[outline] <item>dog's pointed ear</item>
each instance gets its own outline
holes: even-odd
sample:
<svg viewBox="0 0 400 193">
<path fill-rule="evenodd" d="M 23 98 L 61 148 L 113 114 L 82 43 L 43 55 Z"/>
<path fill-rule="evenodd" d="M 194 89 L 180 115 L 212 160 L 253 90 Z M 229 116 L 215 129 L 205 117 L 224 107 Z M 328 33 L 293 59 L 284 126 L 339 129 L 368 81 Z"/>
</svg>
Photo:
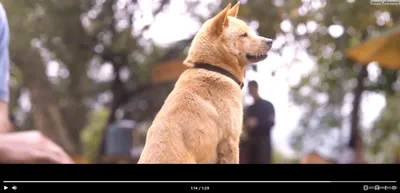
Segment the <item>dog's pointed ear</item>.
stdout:
<svg viewBox="0 0 400 193">
<path fill-rule="evenodd" d="M 240 2 L 239 0 L 235 5 L 235 6 L 232 7 L 228 12 L 228 16 L 234 17 L 236 18 L 238 14 L 239 10 Z"/>
<path fill-rule="evenodd" d="M 228 11 L 229 11 L 231 7 L 231 3 L 229 3 L 226 8 L 219 13 L 214 17 L 212 22 L 213 28 L 212 30 L 215 30 L 216 34 L 219 35 L 221 34 L 224 29 L 224 28 L 229 26 L 229 21 L 227 17 L 228 17 Z"/>
</svg>

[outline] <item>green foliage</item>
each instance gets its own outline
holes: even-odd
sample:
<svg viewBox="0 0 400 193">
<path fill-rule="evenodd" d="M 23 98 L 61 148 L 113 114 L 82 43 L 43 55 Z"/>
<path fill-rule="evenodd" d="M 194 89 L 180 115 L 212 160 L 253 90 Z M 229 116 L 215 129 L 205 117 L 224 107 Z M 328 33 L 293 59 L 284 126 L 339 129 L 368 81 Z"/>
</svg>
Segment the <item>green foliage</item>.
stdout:
<svg viewBox="0 0 400 193">
<path fill-rule="evenodd" d="M 290 97 L 293 103 L 300 107 L 304 112 L 300 120 L 300 124 L 292 135 L 291 146 L 300 153 L 306 146 L 313 148 L 322 145 L 333 131 L 343 132 L 342 128 L 350 126 L 349 112 L 344 112 L 343 108 L 347 105 L 351 105 L 351 100 L 347 100 L 353 95 L 359 64 L 355 64 L 345 57 L 345 51 L 360 42 L 361 32 L 366 31 L 371 35 L 390 27 L 400 19 L 400 9 L 396 6 L 373 6 L 368 1 L 357 0 L 353 2 L 343 1 L 339 2 L 324 0 L 284 1 L 271 1 L 251 0 L 241 7 L 239 15 L 249 21 L 257 21 L 259 34 L 271 38 L 281 35 L 285 36 L 286 42 L 276 50 L 279 54 L 287 45 L 297 45 L 300 49 L 304 49 L 316 61 L 312 71 L 305 75 L 290 91 Z M 392 72 L 383 69 L 376 82 L 367 81 L 367 90 L 390 94 L 394 92 L 393 85 L 399 75 L 397 71 Z M 338 37 L 330 35 L 329 28 L 335 25 L 343 27 L 343 34 Z M 297 28 L 308 26 L 313 23 L 317 25 L 314 31 L 308 28 L 306 33 L 298 33 Z M 290 31 L 282 31 L 281 26 L 282 21 L 288 21 L 291 25 Z M 383 126 L 376 130 L 387 130 Z M 369 143 L 380 143 L 373 140 Z M 395 116 L 397 113 L 387 113 Z M 386 111 L 393 112 L 392 108 Z M 384 135 L 382 140 L 388 138 Z M 381 22 L 385 16 L 386 20 Z M 287 38 L 291 36 L 295 39 Z"/>
<path fill-rule="evenodd" d="M 143 15 L 151 14 L 154 19 L 159 12 L 145 13 L 137 1 L 122 1 L 116 6 L 117 0 L 96 1 L 88 0 L 75 1 L 23 0 L 7 0 L 2 2 L 7 10 L 11 33 L 10 55 L 12 59 L 11 68 L 11 106 L 13 111 L 19 111 L 18 99 L 22 89 L 26 89 L 28 84 L 38 79 L 48 85 L 46 92 L 53 96 L 54 103 L 63 107 L 63 117 L 72 138 L 82 138 L 86 155 L 92 158 L 99 142 L 107 117 L 110 113 L 106 108 L 90 113 L 98 105 L 109 107 L 115 99 L 149 82 L 151 67 L 163 61 L 172 52 L 178 52 L 174 57 L 181 56 L 187 43 L 176 50 L 176 45 L 161 47 L 142 35 L 151 27 L 151 22 L 146 22 L 140 17 L 131 18 L 134 14 Z M 279 0 L 249 0 L 241 5 L 239 17 L 256 26 L 260 35 L 271 38 L 285 35 L 286 42 L 279 48 L 275 50 L 279 55 L 285 46 L 295 45 L 304 50 L 315 59 L 315 65 L 312 71 L 303 77 L 299 83 L 293 86 L 290 95 L 293 102 L 304 110 L 300 125 L 293 135 L 293 146 L 300 152 L 307 141 L 315 142 L 312 146 L 319 145 L 333 130 L 340 130 L 350 121 L 347 114 L 341 112 L 346 103 L 346 96 L 352 95 L 358 65 L 345 58 L 345 50 L 359 43 L 361 32 L 366 31 L 371 34 L 391 26 L 400 19 L 400 8 L 396 6 L 373 6 L 366 0 L 344 1 L 316 0 L 288 1 Z M 368 82 L 367 90 L 386 94 L 387 104 L 380 118 L 374 126 L 369 143 L 373 154 L 377 154 L 395 143 L 388 138 L 399 135 L 396 118 L 399 103 L 393 86 L 399 78 L 398 71 L 383 70 L 375 82 Z M 141 105 L 131 105 L 134 112 L 139 111 L 147 116 L 137 116 L 145 119 L 152 116 L 159 108 L 150 102 L 151 94 L 135 94 L 132 104 L 146 103 L 149 109 L 141 109 Z M 118 69 L 111 80 L 99 80 L 99 69 L 110 64 L 113 70 Z M 51 60 L 60 63 L 59 73 L 52 77 L 46 77 L 46 67 Z M 341 25 L 345 33 L 339 37 L 332 37 L 328 32 L 331 25 Z M 25 112 L 24 128 L 33 128 L 32 112 Z M 315 31 L 308 29 L 306 33 L 300 34 L 297 29 L 313 23 L 317 24 Z M 117 84 L 113 84 L 116 76 L 125 70 L 129 76 Z M 292 27 L 287 32 L 280 29 L 283 21 L 289 22 Z M 159 1 L 153 4 L 156 10 L 163 10 L 157 5 L 168 5 L 169 1 Z M 377 21 L 387 13 L 391 18 L 378 26 Z M 236 1 L 221 0 L 220 7 L 225 7 L 227 2 L 236 3 Z M 116 97 L 106 100 L 104 95 L 109 95 L 111 90 Z M 144 26 L 139 30 L 134 23 L 141 22 Z M 163 101 L 164 97 L 159 97 L 153 101 Z M 279 155 L 273 155 L 277 161 L 281 159 Z M 117 28 L 121 22 L 128 24 Z M 184 1 L 188 4 L 196 4 L 191 1 Z M 39 107 L 41 102 L 32 102 Z M 132 31 L 140 32 L 132 35 Z"/>
<path fill-rule="evenodd" d="M 308 33 L 303 36 L 295 37 L 300 40 L 304 38 L 311 40 L 311 44 L 308 50 L 317 58 L 315 67 L 313 72 L 303 78 L 302 81 L 291 90 L 291 97 L 295 103 L 302 106 L 306 111 L 302 117 L 300 127 L 294 136 L 293 140 L 293 144 L 299 151 L 306 141 L 315 141 L 310 147 L 315 147 L 324 143 L 326 137 L 331 131 L 341 129 L 351 121 L 347 118 L 349 114 L 343 114 L 342 109 L 346 103 L 345 98 L 346 95 L 351 95 L 354 87 L 354 80 L 358 72 L 353 63 L 344 57 L 347 49 L 360 41 L 361 32 L 367 30 L 372 32 L 381 28 L 376 22 L 376 14 L 370 14 L 386 11 L 390 11 L 388 7 L 373 6 L 360 0 L 353 3 L 343 3 L 337 4 L 332 1 L 319 1 L 327 4 L 304 15 L 304 17 L 310 17 L 306 20 L 317 22 L 319 30 L 314 33 Z M 327 28 L 334 24 L 344 27 L 344 34 L 337 38 L 334 38 L 329 34 L 320 29 Z M 294 18 L 293 20 L 294 28 L 302 23 Z M 386 25 L 390 26 L 392 22 L 387 22 Z M 363 10 L 362 13 L 355 10 Z M 327 50 L 331 50 L 329 53 L 327 56 Z M 318 20 L 317 16 L 323 17 Z M 342 57 L 336 57 L 337 54 Z M 306 88 L 307 92 L 303 92 Z M 325 97 L 325 100 L 320 99 Z"/>
<path fill-rule="evenodd" d="M 87 0 L 77 1 L 47 1 L 39 0 L 34 2 L 26 0 L 2 1 L 7 11 L 11 33 L 10 54 L 12 62 L 12 80 L 17 82 L 12 87 L 12 110 L 21 111 L 17 101 L 21 90 L 28 88 L 30 93 L 38 95 L 37 99 L 51 101 L 55 106 L 59 105 L 63 123 L 55 124 L 59 127 L 52 130 L 64 129 L 70 139 L 71 143 L 76 145 L 75 149 L 76 153 L 80 153 L 80 132 L 88 122 L 87 118 L 90 112 L 98 106 L 110 107 L 114 100 L 124 100 L 124 102 L 116 102 L 117 106 L 115 110 L 131 100 L 147 100 L 149 97 L 140 94 L 152 88 L 151 85 L 142 90 L 141 85 L 149 85 L 151 67 L 164 61 L 164 54 L 171 52 L 181 52 L 189 44 L 180 45 L 180 50 L 173 47 L 161 48 L 143 35 L 152 26 L 152 21 L 143 21 L 147 18 L 133 16 L 136 14 L 156 17 L 170 1 L 166 0 L 161 0 L 153 5 L 155 10 L 144 10 L 138 1 L 120 1 L 116 0 L 98 1 Z M 111 66 L 111 73 L 109 77 L 100 77 L 100 69 Z M 22 109 L 24 121 L 30 122 L 30 116 L 40 111 L 26 112 Z M 46 76 L 47 66 L 57 66 L 58 70 L 50 76 Z M 42 101 L 32 99 L 31 103 L 34 108 L 41 106 Z M 38 92 L 32 87 L 27 86 L 30 85 L 40 85 L 42 90 Z M 153 110 L 142 110 L 149 113 L 146 118 L 152 115 Z M 44 99 L 42 92 L 47 94 L 51 100 Z M 50 123 L 44 125 L 53 125 L 50 118 L 43 121 Z M 138 21 L 146 26 L 135 25 Z M 118 25 L 122 23 L 126 25 Z"/>
<path fill-rule="evenodd" d="M 103 131 L 107 123 L 107 121 L 109 114 L 110 114 L 109 109 L 103 108 L 96 111 L 92 112 L 90 117 L 88 126 L 82 130 L 81 135 L 81 139 L 83 143 L 85 156 L 90 160 L 93 160 L 95 157 L 99 146 L 103 136 Z"/>
<path fill-rule="evenodd" d="M 400 94 L 395 95 L 391 95 L 386 97 L 386 105 L 382 112 L 380 117 L 375 123 L 373 128 L 371 132 L 371 138 L 372 143 L 370 143 L 370 150 L 372 154 L 376 156 L 374 160 L 379 160 L 379 157 L 383 157 L 384 161 L 389 163 L 394 161 L 394 153 L 400 145 L 400 121 L 399 117 L 400 111 Z M 382 151 L 384 153 L 382 156 Z"/>
<path fill-rule="evenodd" d="M 283 156 L 282 155 L 282 154 L 277 151 L 273 151 L 272 159 L 272 163 L 282 163 Z"/>
</svg>

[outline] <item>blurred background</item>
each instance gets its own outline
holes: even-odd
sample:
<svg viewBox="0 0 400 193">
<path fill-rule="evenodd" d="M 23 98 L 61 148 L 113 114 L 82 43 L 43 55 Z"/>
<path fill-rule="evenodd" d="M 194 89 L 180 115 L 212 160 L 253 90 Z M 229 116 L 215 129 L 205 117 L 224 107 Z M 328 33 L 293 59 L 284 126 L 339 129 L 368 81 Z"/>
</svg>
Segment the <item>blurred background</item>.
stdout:
<svg viewBox="0 0 400 193">
<path fill-rule="evenodd" d="M 184 68 L 182 64 L 193 36 L 205 20 L 211 17 L 227 5 L 237 1 L 215 0 L 76 0 L 0 0 L 7 11 L 11 33 L 10 51 L 11 65 L 10 70 L 11 112 L 15 125 L 14 131 L 39 129 L 69 152 L 78 163 L 135 163 L 143 147 L 147 129 Z M 273 150 L 273 163 L 303 163 L 308 161 L 314 163 L 400 163 L 400 5 L 373 5 L 367 0 L 303 0 L 299 1 L 277 0 L 240 0 L 241 5 L 238 17 L 246 21 L 259 35 L 274 39 L 273 47 L 267 59 L 250 67 L 246 74 L 246 81 L 257 80 L 261 97 L 275 105 L 276 123 L 272 131 Z M 243 90 L 245 107 L 253 103 L 246 84 Z M 342 161 L 349 158 L 348 151 L 354 154 L 353 159 Z"/>
</svg>

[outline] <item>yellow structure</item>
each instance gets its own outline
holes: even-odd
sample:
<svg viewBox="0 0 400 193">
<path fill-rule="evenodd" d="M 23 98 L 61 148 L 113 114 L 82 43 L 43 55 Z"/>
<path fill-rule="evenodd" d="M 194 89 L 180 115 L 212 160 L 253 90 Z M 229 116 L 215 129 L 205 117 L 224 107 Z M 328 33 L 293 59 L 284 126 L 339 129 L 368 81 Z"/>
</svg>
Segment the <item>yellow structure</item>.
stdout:
<svg viewBox="0 0 400 193">
<path fill-rule="evenodd" d="M 186 67 L 183 63 L 183 59 L 172 59 L 174 60 L 169 60 L 163 63 L 157 65 L 152 68 L 152 72 L 151 80 L 152 78 L 152 83 L 156 84 L 165 82 L 170 81 L 176 81 L 186 68 Z"/>
<path fill-rule="evenodd" d="M 347 56 L 351 59 L 364 65 L 366 65 L 371 62 L 378 62 L 381 67 L 391 69 L 400 69 L 400 25 L 393 28 L 385 33 L 379 36 L 366 41 L 347 50 Z"/>
</svg>

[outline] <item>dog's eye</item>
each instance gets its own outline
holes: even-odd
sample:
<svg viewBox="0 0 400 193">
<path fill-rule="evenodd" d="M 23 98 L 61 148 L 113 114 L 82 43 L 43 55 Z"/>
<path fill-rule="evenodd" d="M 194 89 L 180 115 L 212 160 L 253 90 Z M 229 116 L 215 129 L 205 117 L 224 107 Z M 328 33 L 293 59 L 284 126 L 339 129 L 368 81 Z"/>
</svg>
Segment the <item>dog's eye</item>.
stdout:
<svg viewBox="0 0 400 193">
<path fill-rule="evenodd" d="M 239 36 L 241 37 L 247 37 L 249 35 L 246 33 L 244 33 Z"/>
</svg>

